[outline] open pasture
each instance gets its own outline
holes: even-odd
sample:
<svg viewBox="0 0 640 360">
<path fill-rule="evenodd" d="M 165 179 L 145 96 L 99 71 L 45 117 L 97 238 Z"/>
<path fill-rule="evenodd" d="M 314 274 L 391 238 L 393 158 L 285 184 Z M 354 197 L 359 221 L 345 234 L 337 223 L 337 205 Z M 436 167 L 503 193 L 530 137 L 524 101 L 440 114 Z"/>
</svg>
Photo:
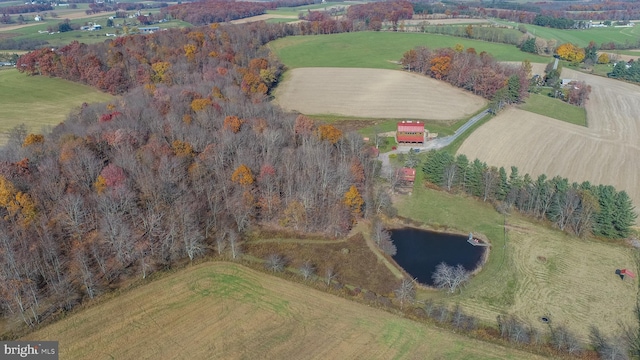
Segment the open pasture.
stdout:
<svg viewBox="0 0 640 360">
<path fill-rule="evenodd" d="M 527 58 L 532 62 L 549 62 L 549 58 L 522 52 L 512 45 L 485 42 L 434 34 L 387 32 L 355 32 L 327 35 L 286 37 L 269 43 L 269 46 L 279 58 L 288 68 L 311 67 L 351 67 L 390 69 L 398 69 L 398 62 L 405 52 L 418 46 L 426 46 L 431 48 L 452 47 L 459 43 L 466 48 L 473 47 L 478 53 L 485 51 L 497 59 L 504 61 L 522 61 Z"/>
<path fill-rule="evenodd" d="M 509 109 L 503 112 L 473 133 L 458 151 L 472 159 L 477 157 L 491 165 L 508 167 L 512 165 L 517 166 L 522 174 L 528 173 L 536 177 L 543 173 L 550 177 L 559 175 L 575 182 L 589 181 L 593 184 L 608 184 L 627 192 L 637 208 L 640 208 L 640 187 L 638 183 L 637 165 L 640 161 L 640 124 L 637 120 L 640 87 L 632 84 L 582 73 L 564 68 L 562 77 L 584 81 L 593 88 L 586 105 L 588 128 L 581 127 L 562 122 L 543 116 L 515 109 Z"/>
<path fill-rule="evenodd" d="M 73 108 L 80 106 L 84 102 L 88 103 L 106 101 L 114 98 L 110 95 L 99 91 L 91 87 L 61 79 L 41 76 L 28 76 L 12 69 L 0 71 L 0 122 L 0 134 L 5 134 L 9 130 L 20 124 L 25 124 L 29 131 L 39 133 L 44 127 L 54 126 L 64 121 Z"/>
<path fill-rule="evenodd" d="M 529 97 L 527 98 L 525 103 L 520 105 L 518 108 L 531 112 L 582 126 L 586 126 L 586 112 L 584 108 L 569 104 L 559 99 L 552 98 L 545 94 L 529 94 Z"/>
<path fill-rule="evenodd" d="M 392 314 L 234 264 L 226 263 L 204 263 L 167 276 L 123 293 L 116 297 L 69 316 L 29 335 L 25 339 L 58 340 L 60 345 L 60 357 L 66 359 L 88 359 L 105 358 L 128 359 L 212 359 L 251 359 L 260 358 L 275 359 L 290 358 L 294 354 L 296 359 L 388 359 L 395 358 L 418 359 L 533 359 L 538 357 L 512 349 L 471 339 L 396 316 Z"/>
<path fill-rule="evenodd" d="M 401 197 L 396 205 L 400 215 L 423 222 L 437 229 L 447 228 L 462 232 L 482 233 L 491 241 L 490 256 L 483 268 L 460 293 L 452 296 L 429 290 L 419 292 L 419 297 L 449 304 L 459 303 L 465 311 L 494 326 L 498 314 L 512 314 L 547 333 L 549 328 L 540 321 L 540 317 L 547 316 L 557 325 L 564 325 L 586 341 L 590 325 L 597 325 L 603 332 L 611 334 L 617 331 L 618 321 L 631 322 L 636 296 L 637 280 L 627 278 L 624 282 L 614 273 L 617 268 L 634 268 L 634 261 L 628 248 L 593 240 L 581 240 L 514 214 L 504 217 L 488 203 L 435 190 L 416 185 L 411 196 Z"/>
<path fill-rule="evenodd" d="M 569 42 L 581 47 L 586 47 L 591 40 L 598 44 L 613 42 L 620 44 L 624 44 L 628 42 L 635 43 L 640 36 L 640 26 L 628 27 L 602 27 L 586 29 L 558 29 L 527 24 L 523 24 L 530 33 L 537 37 L 549 40 L 554 39 L 560 44 Z M 516 27 L 520 24 L 501 20 L 496 20 L 497 22 L 511 26 Z"/>
<path fill-rule="evenodd" d="M 283 109 L 311 115 L 316 114 L 336 114 L 360 117 L 377 118 L 397 118 L 443 120 L 454 120 L 467 117 L 476 112 L 488 103 L 485 99 L 442 82 L 418 74 L 399 71 L 376 69 L 320 68 L 301 68 L 290 71 L 285 81 L 281 83 L 275 93 L 276 101 Z"/>
</svg>

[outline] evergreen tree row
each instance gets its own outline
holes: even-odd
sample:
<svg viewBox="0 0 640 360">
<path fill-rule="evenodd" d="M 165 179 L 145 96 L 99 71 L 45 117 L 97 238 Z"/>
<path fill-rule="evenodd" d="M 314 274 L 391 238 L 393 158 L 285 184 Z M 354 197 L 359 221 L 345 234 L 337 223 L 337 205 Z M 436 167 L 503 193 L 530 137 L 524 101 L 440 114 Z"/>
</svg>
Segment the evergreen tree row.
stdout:
<svg viewBox="0 0 640 360">
<path fill-rule="evenodd" d="M 588 182 L 578 183 L 570 183 L 568 179 L 558 176 L 550 178 L 543 174 L 534 179 L 528 174 L 520 175 L 517 167 L 512 166 L 508 175 L 504 167 L 491 167 L 477 159 L 471 161 L 463 154 L 455 156 L 447 152 L 434 150 L 429 153 L 423 168 L 426 180 L 449 191 L 460 190 L 487 201 L 493 201 L 505 209 L 514 208 L 537 219 L 546 219 L 562 230 L 580 236 L 591 234 L 609 238 L 623 238 L 629 236 L 636 217 L 631 199 L 625 191 L 618 192 L 612 185 L 593 185 Z"/>
</svg>

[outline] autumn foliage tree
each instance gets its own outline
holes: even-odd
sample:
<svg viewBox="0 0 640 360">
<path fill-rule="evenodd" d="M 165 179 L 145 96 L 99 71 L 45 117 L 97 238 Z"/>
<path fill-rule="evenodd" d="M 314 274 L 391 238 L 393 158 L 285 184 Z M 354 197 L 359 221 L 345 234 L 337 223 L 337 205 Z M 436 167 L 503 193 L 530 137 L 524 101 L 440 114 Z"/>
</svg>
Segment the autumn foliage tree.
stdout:
<svg viewBox="0 0 640 360">
<path fill-rule="evenodd" d="M 255 179 L 250 168 L 243 164 L 236 168 L 232 175 L 232 181 L 241 185 L 250 185 L 254 183 Z"/>
<path fill-rule="evenodd" d="M 357 188 L 353 184 L 349 189 L 344 196 L 344 202 L 346 206 L 350 209 L 354 217 L 359 217 L 361 213 L 364 202 Z"/>
<path fill-rule="evenodd" d="M 220 24 L 199 28 L 171 29 L 151 35 L 121 36 L 108 42 L 90 45 L 75 43 L 53 51 L 49 48 L 24 55 L 20 69 L 33 75 L 58 76 L 124 95 L 109 104 L 84 104 L 42 139 L 17 130 L 0 154 L 0 253 L 16 255 L 0 257 L 0 289 L 28 295 L 21 297 L 26 323 L 33 324 L 38 316 L 69 310 L 84 300 L 95 297 L 134 276 L 146 277 L 155 270 L 171 268 L 185 259 L 193 260 L 213 249 L 220 256 L 239 259 L 247 231 L 257 226 L 291 227 L 300 232 L 339 237 L 349 232 L 354 214 L 361 216 L 366 211 L 369 183 L 375 165 L 359 134 L 345 133 L 331 125 L 317 126 L 311 119 L 286 112 L 272 105 L 264 94 L 244 91 L 254 86 L 242 81 L 250 72 L 252 81 L 269 89 L 283 68 L 263 44 L 275 38 L 313 30 L 301 25 L 268 24 L 261 22 L 239 26 Z M 0 313 L 10 308 L 20 315 L 15 297 L 9 298 L 0 293 Z M 4 269 L 16 268 L 11 281 L 4 281 Z"/>
<path fill-rule="evenodd" d="M 585 58 L 585 50 L 571 43 L 564 43 L 556 48 L 556 53 L 563 59 L 571 62 L 578 63 L 582 62 Z"/>
<path fill-rule="evenodd" d="M 332 125 L 320 125 L 317 130 L 318 136 L 321 140 L 325 140 L 333 144 L 337 143 L 342 137 L 342 131 L 338 129 Z"/>
<path fill-rule="evenodd" d="M 510 103 L 518 103 L 528 96 L 528 85 L 527 68 L 523 66 L 516 66 L 500 63 L 484 52 L 478 54 L 474 51 L 456 51 L 450 48 L 432 49 L 424 47 L 407 50 L 400 61 L 405 69 L 421 73 L 446 82 L 493 101 L 497 94 Z"/>
</svg>

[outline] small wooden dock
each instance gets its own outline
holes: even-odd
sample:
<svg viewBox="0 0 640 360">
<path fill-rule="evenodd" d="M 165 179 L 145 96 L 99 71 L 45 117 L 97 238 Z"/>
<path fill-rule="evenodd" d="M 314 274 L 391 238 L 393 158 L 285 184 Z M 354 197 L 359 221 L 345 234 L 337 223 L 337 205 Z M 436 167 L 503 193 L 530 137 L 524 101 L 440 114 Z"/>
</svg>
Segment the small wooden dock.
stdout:
<svg viewBox="0 0 640 360">
<path fill-rule="evenodd" d="M 474 246 L 488 247 L 491 245 L 483 241 L 477 238 L 473 237 L 472 233 L 470 233 L 467 242 L 473 245 Z"/>
</svg>

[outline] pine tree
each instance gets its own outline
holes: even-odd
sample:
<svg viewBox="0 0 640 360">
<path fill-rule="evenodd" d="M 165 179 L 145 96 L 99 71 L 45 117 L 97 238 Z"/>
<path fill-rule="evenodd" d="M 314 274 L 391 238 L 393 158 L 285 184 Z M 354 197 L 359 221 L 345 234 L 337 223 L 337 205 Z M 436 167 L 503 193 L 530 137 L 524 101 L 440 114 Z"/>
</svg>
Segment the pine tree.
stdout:
<svg viewBox="0 0 640 360">
<path fill-rule="evenodd" d="M 505 200 L 506 197 L 509 191 L 509 184 L 507 175 L 505 170 L 504 167 L 500 167 L 499 170 L 499 180 L 498 185 L 496 191 L 496 199 L 501 201 Z"/>
<path fill-rule="evenodd" d="M 616 237 L 625 238 L 629 236 L 631 232 L 631 228 L 634 224 L 637 216 L 631 200 L 625 191 L 616 193 L 614 202 L 615 210 L 613 220 L 613 226 L 615 229 Z"/>
<path fill-rule="evenodd" d="M 613 238 L 616 237 L 616 230 L 613 224 L 616 210 L 615 207 L 615 201 L 616 193 L 614 188 L 610 186 L 599 185 L 593 190 L 598 200 L 600 210 L 594 215 L 594 234 L 600 236 Z"/>
<path fill-rule="evenodd" d="M 449 153 L 444 151 L 431 151 L 423 167 L 423 171 L 425 175 L 425 179 L 430 182 L 439 186 L 442 186 L 444 183 L 444 176 L 445 168 L 449 165 L 455 162 L 454 156 Z"/>
</svg>

